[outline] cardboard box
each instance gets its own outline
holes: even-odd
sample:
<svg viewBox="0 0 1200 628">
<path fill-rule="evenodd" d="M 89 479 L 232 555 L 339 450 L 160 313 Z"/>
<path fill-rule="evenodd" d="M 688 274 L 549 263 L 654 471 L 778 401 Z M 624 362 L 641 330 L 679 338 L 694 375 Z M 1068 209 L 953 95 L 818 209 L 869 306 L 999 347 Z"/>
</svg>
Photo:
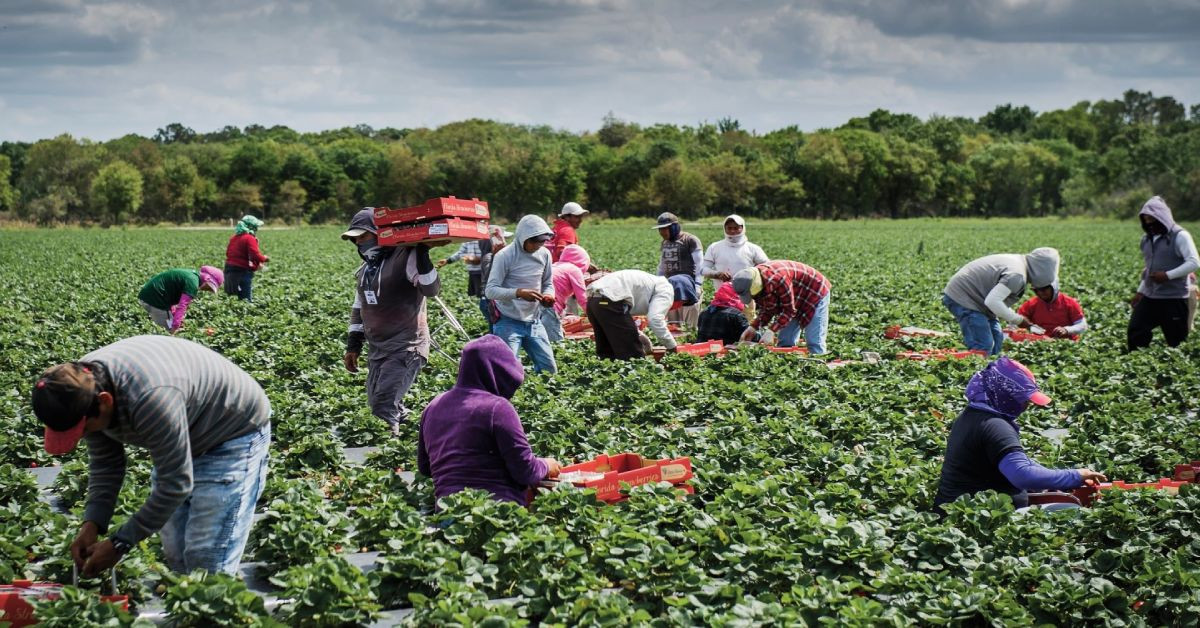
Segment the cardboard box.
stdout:
<svg viewBox="0 0 1200 628">
<path fill-rule="evenodd" d="M 939 360 L 952 359 L 960 359 L 978 356 L 987 357 L 987 352 L 980 350 L 935 349 L 927 349 L 920 351 L 909 351 L 897 353 L 895 358 L 903 360 L 924 360 L 935 359 Z"/>
<path fill-rule="evenodd" d="M 400 224 L 421 222 L 450 217 L 454 217 L 472 220 L 488 220 L 490 215 L 487 203 L 476 199 L 461 199 L 452 196 L 448 197 L 431 199 L 420 205 L 404 208 L 377 207 L 374 211 L 374 222 L 377 227 Z"/>
<path fill-rule="evenodd" d="M 446 218 L 422 223 L 407 225 L 393 225 L 380 228 L 378 234 L 378 241 L 381 246 L 401 246 L 422 243 L 432 246 L 440 246 L 445 244 L 483 239 L 488 237 L 488 224 L 486 220 L 466 220 L 458 218 Z"/>
<path fill-rule="evenodd" d="M 39 620 L 35 616 L 32 601 L 40 599 L 52 600 L 58 598 L 63 585 L 54 583 L 34 582 L 27 580 L 16 580 L 9 584 L 0 585 L 0 621 L 6 622 L 13 628 L 19 628 L 36 624 Z M 128 595 L 99 596 L 102 601 L 118 605 L 123 610 L 128 610 L 129 600 Z"/>
<path fill-rule="evenodd" d="M 563 467 L 562 473 L 581 471 L 603 474 L 603 478 L 572 483 L 579 488 L 595 488 L 597 499 L 610 503 L 614 503 L 624 500 L 625 496 L 620 493 L 622 485 L 636 486 L 648 483 L 664 481 L 677 485 L 683 485 L 693 477 L 690 458 L 686 457 L 674 459 L 646 459 L 632 452 L 612 455 L 602 454 L 593 460 Z"/>
</svg>

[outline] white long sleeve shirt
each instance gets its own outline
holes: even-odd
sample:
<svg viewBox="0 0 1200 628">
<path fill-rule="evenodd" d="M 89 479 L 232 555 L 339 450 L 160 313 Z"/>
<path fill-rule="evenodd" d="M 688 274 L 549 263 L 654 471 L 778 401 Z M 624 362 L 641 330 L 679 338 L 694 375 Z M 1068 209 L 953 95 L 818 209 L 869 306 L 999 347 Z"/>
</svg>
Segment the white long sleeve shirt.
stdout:
<svg viewBox="0 0 1200 628">
<path fill-rule="evenodd" d="M 745 268 L 768 262 L 769 260 L 762 248 L 755 244 L 747 241 L 739 245 L 734 245 L 724 238 L 710 244 L 704 255 L 700 266 L 703 277 L 713 279 L 714 291 L 720 288 L 724 281 L 714 277 L 719 273 L 726 272 L 732 275 Z"/>
<path fill-rule="evenodd" d="M 634 316 L 641 315 L 647 316 L 650 330 L 665 348 L 671 349 L 676 347 L 676 342 L 667 325 L 666 316 L 674 300 L 674 291 L 670 283 L 666 278 L 638 270 L 624 270 L 611 273 L 592 283 L 586 291 L 589 301 L 594 297 L 606 298 L 611 301 L 628 303 L 631 307 L 630 314 Z"/>
</svg>

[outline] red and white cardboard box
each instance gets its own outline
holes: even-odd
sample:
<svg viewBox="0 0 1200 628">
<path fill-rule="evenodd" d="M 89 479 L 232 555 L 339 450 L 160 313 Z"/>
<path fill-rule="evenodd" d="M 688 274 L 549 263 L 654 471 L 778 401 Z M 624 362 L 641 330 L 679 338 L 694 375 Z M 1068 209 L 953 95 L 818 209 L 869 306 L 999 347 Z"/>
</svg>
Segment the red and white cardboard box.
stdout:
<svg viewBox="0 0 1200 628">
<path fill-rule="evenodd" d="M 456 218 L 446 218 L 423 223 L 385 226 L 379 229 L 377 236 L 380 246 L 399 246 L 423 243 L 432 246 L 439 246 L 450 243 L 483 239 L 488 237 L 488 222 L 484 220 L 467 220 Z"/>
<path fill-rule="evenodd" d="M 490 216 L 487 202 L 476 199 L 460 199 L 452 196 L 432 199 L 420 205 L 404 208 L 377 207 L 374 211 L 373 219 L 377 227 L 399 224 L 411 223 L 451 217 L 475 220 L 488 220 Z"/>
</svg>

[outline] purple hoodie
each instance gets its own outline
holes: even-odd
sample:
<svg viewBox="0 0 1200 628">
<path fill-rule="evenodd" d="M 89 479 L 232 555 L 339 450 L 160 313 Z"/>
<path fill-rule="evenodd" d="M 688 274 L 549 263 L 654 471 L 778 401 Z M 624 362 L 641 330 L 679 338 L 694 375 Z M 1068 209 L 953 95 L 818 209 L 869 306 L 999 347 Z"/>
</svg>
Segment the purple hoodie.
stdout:
<svg viewBox="0 0 1200 628">
<path fill-rule="evenodd" d="M 523 382 L 524 371 L 519 360 L 499 336 L 485 335 L 464 345 L 457 384 L 433 400 L 425 410 L 420 421 L 418 448 L 418 468 L 421 473 L 433 478 L 436 497 L 441 498 L 467 488 L 487 489 L 497 499 L 525 504 L 526 489 L 544 479 L 549 471 L 545 462 L 533 455 L 517 413 L 509 400 Z"/>
</svg>

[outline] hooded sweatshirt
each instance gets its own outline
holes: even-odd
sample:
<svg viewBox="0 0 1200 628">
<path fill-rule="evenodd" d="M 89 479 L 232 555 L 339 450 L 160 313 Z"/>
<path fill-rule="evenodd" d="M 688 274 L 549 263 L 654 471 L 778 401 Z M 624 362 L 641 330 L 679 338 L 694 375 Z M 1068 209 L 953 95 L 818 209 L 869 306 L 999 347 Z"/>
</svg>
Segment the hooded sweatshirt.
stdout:
<svg viewBox="0 0 1200 628">
<path fill-rule="evenodd" d="M 556 300 L 554 307 L 555 312 L 561 315 L 570 296 L 574 296 L 581 309 L 586 309 L 585 273 L 590 264 L 590 259 L 585 249 L 578 245 L 572 244 L 564 248 L 559 261 L 555 262 L 552 267 L 552 275 Z"/>
<path fill-rule="evenodd" d="M 972 377 L 966 388 L 967 407 L 952 424 L 934 507 L 953 501 L 962 495 L 991 489 L 1010 494 L 1016 507 L 1028 506 L 1026 491 L 1047 489 L 1062 490 L 1076 488 L 1082 484 L 1081 475 L 1073 469 L 1049 470 L 1029 459 L 1020 443 L 1017 419 L 1038 389 L 1036 383 L 1026 375 L 1023 367 L 1008 358 L 1000 358 Z"/>
<path fill-rule="evenodd" d="M 963 307 L 985 314 L 989 318 L 998 318 L 1011 322 L 1020 322 L 1023 318 L 1010 308 L 1018 301 L 1028 284 L 1035 288 L 1056 285 L 1058 280 L 1059 256 L 1057 249 L 1044 247 L 1036 249 L 1027 255 L 1011 254 L 996 254 L 977 259 L 960 268 L 945 287 L 944 294 Z"/>
<path fill-rule="evenodd" d="M 630 269 L 614 272 L 604 276 L 591 284 L 586 291 L 589 299 L 599 297 L 615 302 L 622 302 L 630 304 L 630 316 L 647 315 L 648 326 L 658 340 L 668 349 L 676 347 L 676 341 L 670 332 L 666 322 L 666 316 L 675 300 L 675 292 L 670 282 L 664 277 L 652 275 L 643 271 Z"/>
<path fill-rule="evenodd" d="M 441 498 L 467 488 L 487 490 L 499 500 L 525 503 L 525 490 L 545 478 L 548 472 L 546 463 L 533 455 L 518 415 L 510 400 L 523 381 L 524 371 L 519 360 L 502 339 L 493 335 L 486 335 L 465 344 L 461 357 L 457 382 L 451 389 L 435 398 L 426 408 L 420 422 L 418 444 L 418 470 L 433 479 L 436 497 Z"/>
<path fill-rule="evenodd" d="M 537 291 L 544 295 L 554 296 L 551 255 L 544 246 L 532 253 L 526 252 L 524 248 L 525 241 L 538 235 L 550 235 L 551 231 L 543 219 L 533 215 L 526 215 L 519 221 L 512 246 L 507 246 L 493 256 L 485 291 L 486 298 L 496 301 L 500 313 L 507 318 L 528 322 L 537 320 L 540 314 L 541 303 L 519 299 L 516 295 L 518 289 L 529 289 Z"/>
<path fill-rule="evenodd" d="M 1166 235 L 1154 236 L 1147 233 L 1141 240 L 1141 249 L 1145 260 L 1138 292 L 1146 297 L 1160 299 L 1180 299 L 1188 297 L 1187 276 L 1200 268 L 1200 258 L 1191 235 L 1174 222 L 1172 212 L 1163 199 L 1156 196 L 1148 200 L 1140 211 L 1139 216 L 1149 216 L 1165 227 L 1167 231 Z M 1150 279 L 1150 274 L 1157 271 L 1166 271 L 1169 281 L 1159 284 Z"/>
<path fill-rule="evenodd" d="M 700 270 L 704 277 L 712 279 L 715 290 L 719 289 L 725 282 L 714 277 L 719 273 L 726 272 L 732 276 L 740 270 L 770 261 L 761 247 L 748 241 L 745 226 L 742 233 L 737 236 L 731 236 L 727 235 L 722 239 L 710 244 L 703 257 Z"/>
</svg>

